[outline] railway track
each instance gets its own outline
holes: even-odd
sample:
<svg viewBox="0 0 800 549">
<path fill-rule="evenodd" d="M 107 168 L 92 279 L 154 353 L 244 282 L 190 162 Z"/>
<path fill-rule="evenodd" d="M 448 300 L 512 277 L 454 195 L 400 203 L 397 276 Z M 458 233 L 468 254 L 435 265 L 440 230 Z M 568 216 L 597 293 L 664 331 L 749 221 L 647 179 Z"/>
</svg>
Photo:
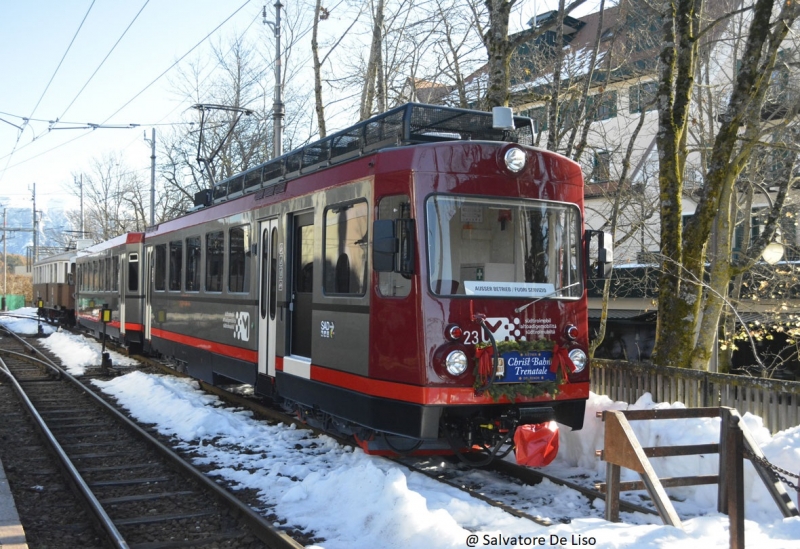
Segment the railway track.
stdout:
<svg viewBox="0 0 800 549">
<path fill-rule="evenodd" d="M 117 410 L 80 381 L 62 370 L 39 351 L 38 358 L 31 357 L 32 349 L 19 338 L 3 330 L 0 340 L 0 378 L 0 413 L 7 419 L 0 430 L 4 442 L 1 456 L 11 484 L 29 488 L 14 492 L 26 531 L 32 541 L 48 547 L 128 547 L 142 549 L 177 547 L 245 547 L 297 548 L 302 546 L 207 477 Z M 17 402 L 22 403 L 27 413 L 22 412 Z"/>
</svg>

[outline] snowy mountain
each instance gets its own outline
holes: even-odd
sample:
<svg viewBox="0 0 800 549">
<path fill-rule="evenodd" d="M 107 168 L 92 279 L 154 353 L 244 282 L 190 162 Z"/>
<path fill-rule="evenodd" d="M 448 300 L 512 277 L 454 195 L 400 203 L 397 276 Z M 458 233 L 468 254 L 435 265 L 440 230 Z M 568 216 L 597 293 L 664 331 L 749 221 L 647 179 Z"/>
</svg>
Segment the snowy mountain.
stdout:
<svg viewBox="0 0 800 549">
<path fill-rule="evenodd" d="M 67 211 L 59 208 L 50 208 L 46 210 L 40 210 L 39 219 L 39 246 L 44 248 L 64 246 L 69 239 L 71 233 L 74 229 L 67 216 Z M 7 253 L 14 254 L 26 255 L 28 247 L 33 247 L 33 234 L 31 230 L 33 223 L 32 209 L 22 208 L 7 208 L 6 213 L 6 227 L 10 229 L 27 229 L 25 232 L 12 231 L 7 232 Z"/>
</svg>

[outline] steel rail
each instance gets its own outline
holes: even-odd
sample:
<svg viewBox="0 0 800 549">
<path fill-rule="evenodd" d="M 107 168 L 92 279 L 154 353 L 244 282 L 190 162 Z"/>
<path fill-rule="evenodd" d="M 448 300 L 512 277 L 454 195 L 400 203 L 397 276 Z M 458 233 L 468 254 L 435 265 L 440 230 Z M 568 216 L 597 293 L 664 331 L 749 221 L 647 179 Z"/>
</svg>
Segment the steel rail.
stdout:
<svg viewBox="0 0 800 549">
<path fill-rule="evenodd" d="M 33 359 L 45 363 L 60 374 L 65 372 L 46 355 L 41 350 L 27 342 L 27 341 L 18 334 L 3 325 L 0 325 L 0 329 L 8 335 L 9 335 L 26 348 L 39 355 L 43 358 L 41 359 Z M 12 353 L 18 355 L 21 353 L 16 353 L 13 351 L 0 349 L 0 352 Z M 31 359 L 26 355 L 21 355 L 26 358 Z"/>
<path fill-rule="evenodd" d="M 34 421 L 37 428 L 41 433 L 46 443 L 58 460 L 61 468 L 67 477 L 69 483 L 73 485 L 85 502 L 93 516 L 113 547 L 120 549 L 129 549 L 129 546 L 116 527 L 98 500 L 54 436 L 30 400 L 22 387 L 13 375 L 4 361 L 0 357 L 0 370 L 8 379 L 26 409 Z"/>
<path fill-rule="evenodd" d="M 61 379 L 61 370 L 49 360 L 49 358 L 45 356 L 45 360 L 38 359 L 28 355 L 14 351 L 9 350 L 0 348 L 0 353 L 11 355 L 21 358 L 25 360 L 34 362 L 39 363 L 52 370 L 53 370 L 56 375 L 56 379 Z"/>
<path fill-rule="evenodd" d="M 276 549 L 302 549 L 303 546 L 293 539 L 287 534 L 277 529 L 263 517 L 247 505 L 210 479 L 202 472 L 182 458 L 172 450 L 118 410 L 95 392 L 87 387 L 72 375 L 57 366 L 53 365 L 61 374 L 65 378 L 74 384 L 136 434 L 149 443 L 162 455 L 216 496 L 235 511 L 248 525 L 256 536 L 271 548 Z M 32 347 L 27 342 L 9 330 L 5 330 L 28 347 Z"/>
</svg>

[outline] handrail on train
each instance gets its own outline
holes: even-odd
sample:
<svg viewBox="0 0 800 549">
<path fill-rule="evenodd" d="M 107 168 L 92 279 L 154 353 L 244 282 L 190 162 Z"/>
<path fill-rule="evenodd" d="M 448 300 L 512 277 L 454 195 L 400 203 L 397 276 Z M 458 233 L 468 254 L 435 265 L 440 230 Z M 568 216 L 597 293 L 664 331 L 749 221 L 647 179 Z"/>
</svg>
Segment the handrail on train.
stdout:
<svg viewBox="0 0 800 549">
<path fill-rule="evenodd" d="M 195 207 L 205 207 L 265 188 L 327 166 L 356 158 L 378 149 L 430 142 L 462 140 L 482 140 L 511 142 L 532 145 L 534 141 L 533 123 L 530 118 L 513 116 L 515 130 L 494 127 L 492 113 L 472 110 L 412 103 L 408 103 L 373 117 L 320 140 L 311 143 L 217 183 L 212 189 L 205 189 L 195 194 L 194 201 Z"/>
</svg>

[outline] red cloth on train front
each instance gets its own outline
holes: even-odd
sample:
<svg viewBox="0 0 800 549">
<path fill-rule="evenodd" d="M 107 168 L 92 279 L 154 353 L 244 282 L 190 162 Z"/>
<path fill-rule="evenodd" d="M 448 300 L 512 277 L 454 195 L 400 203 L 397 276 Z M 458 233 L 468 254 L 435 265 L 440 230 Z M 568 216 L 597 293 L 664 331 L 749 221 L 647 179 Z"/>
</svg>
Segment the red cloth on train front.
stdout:
<svg viewBox="0 0 800 549">
<path fill-rule="evenodd" d="M 554 420 L 546 423 L 522 425 L 517 428 L 514 436 L 516 460 L 518 464 L 531 467 L 540 467 L 545 466 L 552 462 L 558 452 L 559 443 L 558 426 Z"/>
</svg>

